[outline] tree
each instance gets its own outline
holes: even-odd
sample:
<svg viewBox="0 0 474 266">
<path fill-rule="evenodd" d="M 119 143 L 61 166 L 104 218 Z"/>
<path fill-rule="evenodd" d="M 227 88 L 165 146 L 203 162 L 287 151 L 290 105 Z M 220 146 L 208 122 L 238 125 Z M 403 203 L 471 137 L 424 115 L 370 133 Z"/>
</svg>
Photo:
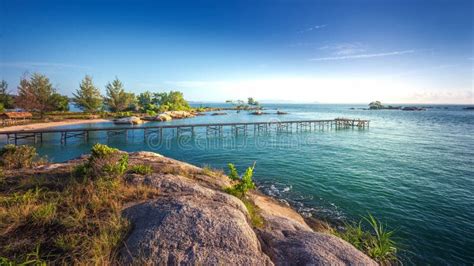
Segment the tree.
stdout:
<svg viewBox="0 0 474 266">
<path fill-rule="evenodd" d="M 184 96 L 182 92 L 176 91 L 171 91 L 168 93 L 161 93 L 155 94 L 156 98 L 157 98 L 157 102 L 160 106 L 160 110 L 165 111 L 186 111 L 190 109 L 189 103 L 184 99 Z"/>
<path fill-rule="evenodd" d="M 53 104 L 53 110 L 56 111 L 60 111 L 62 112 L 69 111 L 69 99 L 67 96 L 59 94 L 60 93 L 53 93 L 53 95 L 51 96 Z"/>
<path fill-rule="evenodd" d="M 56 110 L 59 106 L 54 102 L 58 100 L 58 97 L 56 92 L 49 80 L 46 76 L 38 73 L 34 73 L 28 81 L 28 77 L 23 77 L 20 82 L 18 89 L 18 93 L 17 102 L 18 106 L 26 110 L 31 111 L 39 111 L 41 118 L 43 118 L 45 112 Z"/>
<path fill-rule="evenodd" d="M 148 91 L 147 91 L 143 93 L 140 93 L 137 100 L 138 100 L 138 104 L 141 112 L 145 113 L 148 112 L 154 112 L 158 111 L 159 107 L 159 102 L 158 104 L 157 99 L 154 94 Z"/>
<path fill-rule="evenodd" d="M 94 86 L 93 81 L 91 76 L 86 75 L 79 86 L 79 88 L 73 95 L 73 101 L 75 106 L 86 112 L 96 112 L 102 107 L 103 103 L 103 99 L 98 88 Z"/>
<path fill-rule="evenodd" d="M 4 108 L 9 109 L 14 108 L 13 101 L 13 97 L 9 94 L 8 87 L 8 83 L 4 80 L 3 79 L 0 83 L 0 103 Z"/>
<path fill-rule="evenodd" d="M 254 100 L 254 98 L 250 97 L 248 99 L 248 105 L 257 106 L 259 105 L 259 102 Z"/>
<path fill-rule="evenodd" d="M 135 95 L 132 93 L 128 93 L 124 90 L 122 82 L 117 78 L 111 83 L 109 82 L 106 86 L 106 93 L 105 102 L 106 104 L 112 112 L 117 112 L 124 111 L 131 108 L 136 101 Z"/>
</svg>

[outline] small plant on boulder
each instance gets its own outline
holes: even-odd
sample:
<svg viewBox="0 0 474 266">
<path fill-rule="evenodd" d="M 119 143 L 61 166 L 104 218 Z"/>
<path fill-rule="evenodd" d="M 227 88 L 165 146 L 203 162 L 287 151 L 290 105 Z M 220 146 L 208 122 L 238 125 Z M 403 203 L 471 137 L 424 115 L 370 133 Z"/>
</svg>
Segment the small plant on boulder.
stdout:
<svg viewBox="0 0 474 266">
<path fill-rule="evenodd" d="M 369 213 L 366 217 L 362 217 L 362 220 L 358 223 L 349 223 L 345 225 L 345 229 L 341 232 L 334 231 L 336 235 L 350 243 L 355 247 L 383 265 L 389 265 L 394 262 L 397 262 L 397 256 L 398 246 L 393 236 L 395 231 L 387 230 L 386 226 Z M 366 230 L 363 228 L 369 228 Z"/>
<path fill-rule="evenodd" d="M 131 174 L 132 173 L 143 175 L 147 175 L 152 173 L 153 172 L 151 166 L 142 164 L 137 164 L 139 165 L 133 165 L 130 170 Z"/>
<path fill-rule="evenodd" d="M 117 149 L 110 147 L 106 145 L 97 143 L 92 147 L 91 151 L 91 155 L 86 165 L 87 173 L 92 177 L 112 177 L 110 178 L 118 177 L 123 175 L 127 169 L 128 165 L 128 154 L 122 152 Z"/>
<path fill-rule="evenodd" d="M 229 177 L 233 180 L 238 181 L 238 183 L 231 187 L 226 188 L 225 191 L 228 193 L 240 198 L 244 197 L 248 190 L 253 189 L 256 187 L 254 182 L 253 181 L 252 176 L 253 178 L 253 171 L 255 167 L 255 162 L 254 165 L 250 167 L 248 167 L 244 174 L 240 177 L 234 165 L 233 164 L 229 164 L 228 166 L 230 171 Z"/>
<path fill-rule="evenodd" d="M 238 172 L 234 164 L 230 163 L 228 164 L 229 172 L 229 178 L 232 180 L 240 180 L 240 175 L 239 177 Z"/>
</svg>

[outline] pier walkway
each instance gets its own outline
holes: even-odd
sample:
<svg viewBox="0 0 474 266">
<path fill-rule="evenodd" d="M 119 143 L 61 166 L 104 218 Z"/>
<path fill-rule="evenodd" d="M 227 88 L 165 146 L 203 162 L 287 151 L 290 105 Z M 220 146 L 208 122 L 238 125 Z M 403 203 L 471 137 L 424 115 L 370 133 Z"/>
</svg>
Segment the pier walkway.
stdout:
<svg viewBox="0 0 474 266">
<path fill-rule="evenodd" d="M 150 134 L 158 134 L 163 138 L 163 130 L 168 129 L 176 130 L 176 135 L 187 134 L 195 135 L 195 129 L 204 128 L 207 134 L 222 134 L 226 128 L 236 135 L 245 134 L 253 128 L 254 133 L 265 131 L 275 130 L 278 132 L 286 131 L 290 132 L 294 129 L 297 131 L 306 131 L 328 129 L 358 128 L 364 129 L 369 127 L 370 120 L 342 118 L 337 118 L 330 120 L 305 120 L 283 121 L 257 122 L 218 123 L 200 124 L 165 125 L 149 126 L 108 127 L 98 128 L 56 129 L 26 130 L 22 131 L 6 131 L 0 132 L 0 136 L 6 136 L 7 143 L 11 143 L 17 145 L 19 140 L 31 140 L 35 143 L 39 142 L 43 143 L 43 135 L 48 134 L 60 134 L 60 140 L 61 144 L 66 144 L 68 139 L 75 138 L 82 138 L 87 141 L 91 132 L 106 132 L 108 138 L 117 135 L 123 135 L 127 136 L 130 131 L 142 131 L 145 139 Z"/>
</svg>

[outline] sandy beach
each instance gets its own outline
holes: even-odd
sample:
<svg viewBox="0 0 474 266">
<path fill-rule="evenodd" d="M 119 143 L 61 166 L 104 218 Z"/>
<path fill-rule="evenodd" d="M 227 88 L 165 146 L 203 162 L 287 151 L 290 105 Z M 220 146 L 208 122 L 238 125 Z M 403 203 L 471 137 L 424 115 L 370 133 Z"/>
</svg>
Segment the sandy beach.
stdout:
<svg viewBox="0 0 474 266">
<path fill-rule="evenodd" d="M 61 126 L 69 125 L 88 124 L 105 122 L 109 122 L 112 120 L 102 119 L 92 119 L 88 120 L 82 119 L 78 119 L 76 120 L 70 120 L 54 122 L 36 123 L 24 125 L 19 125 L 1 128 L 0 127 L 0 132 L 11 131 L 20 131 L 31 130 L 42 129 Z"/>
</svg>

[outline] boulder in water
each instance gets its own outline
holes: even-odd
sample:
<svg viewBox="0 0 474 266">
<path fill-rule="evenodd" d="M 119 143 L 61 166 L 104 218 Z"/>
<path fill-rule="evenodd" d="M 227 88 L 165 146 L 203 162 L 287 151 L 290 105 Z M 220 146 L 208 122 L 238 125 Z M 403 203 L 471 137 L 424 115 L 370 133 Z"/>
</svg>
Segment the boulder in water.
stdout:
<svg viewBox="0 0 474 266">
<path fill-rule="evenodd" d="M 143 123 L 143 121 L 138 117 L 133 116 L 129 117 L 125 117 L 116 119 L 113 121 L 115 124 L 122 124 L 135 125 Z"/>
</svg>

